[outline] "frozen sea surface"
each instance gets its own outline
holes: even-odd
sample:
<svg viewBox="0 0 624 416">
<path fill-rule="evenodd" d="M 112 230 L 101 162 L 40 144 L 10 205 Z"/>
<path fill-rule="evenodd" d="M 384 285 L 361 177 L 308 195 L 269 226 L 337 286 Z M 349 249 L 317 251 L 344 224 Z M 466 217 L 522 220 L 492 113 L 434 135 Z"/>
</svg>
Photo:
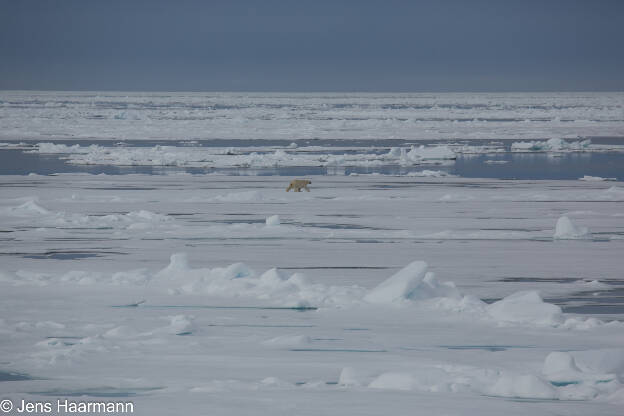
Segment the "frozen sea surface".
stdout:
<svg viewBox="0 0 624 416">
<path fill-rule="evenodd" d="M 624 93 L 441 93 L 402 94 L 208 93 L 126 93 L 0 91 L 0 140 L 9 139 L 45 141 L 60 139 L 151 140 L 253 139 L 274 140 L 438 140 L 475 139 L 498 140 L 540 140 L 553 138 L 602 137 L 622 137 L 624 128 Z"/>
<path fill-rule="evenodd" d="M 451 94 L 223 94 L 2 92 L 0 97 L 0 399 L 46 401 L 60 399 L 134 402 L 135 414 L 314 415 L 446 414 L 451 415 L 621 415 L 624 404 L 624 159 L 624 93 Z M 311 179 L 310 192 L 284 192 L 294 177 Z"/>
<path fill-rule="evenodd" d="M 137 414 L 369 414 L 582 415 L 620 415 L 624 401 L 624 311 L 622 307 L 624 228 L 624 186 L 618 181 L 472 179 L 459 177 L 315 176 L 309 193 L 284 192 L 291 176 L 236 176 L 180 173 L 162 174 L 95 175 L 83 173 L 0 176 L 0 397 L 14 399 L 132 400 Z"/>
</svg>

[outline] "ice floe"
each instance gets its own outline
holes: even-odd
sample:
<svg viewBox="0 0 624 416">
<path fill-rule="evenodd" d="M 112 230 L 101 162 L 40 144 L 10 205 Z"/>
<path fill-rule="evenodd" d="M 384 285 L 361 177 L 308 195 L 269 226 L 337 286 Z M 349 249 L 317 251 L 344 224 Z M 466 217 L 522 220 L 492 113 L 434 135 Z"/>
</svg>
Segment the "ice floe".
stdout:
<svg viewBox="0 0 624 416">
<path fill-rule="evenodd" d="M 229 168 L 235 167 L 254 168 L 286 167 L 293 166 L 362 166 L 366 167 L 398 164 L 405 166 L 436 163 L 457 158 L 455 153 L 448 145 L 424 145 L 399 148 L 393 148 L 386 154 L 380 154 L 370 147 L 354 147 L 352 152 L 336 155 L 333 147 L 324 147 L 312 152 L 307 148 L 294 148 L 271 150 L 237 150 L 206 147 L 171 146 L 159 145 L 151 147 L 114 147 L 98 145 L 83 146 L 48 143 L 38 143 L 30 152 L 49 154 L 59 154 L 71 164 L 84 165 L 149 166 L 167 166 Z"/>
<path fill-rule="evenodd" d="M 552 138 L 545 141 L 517 142 L 512 143 L 511 148 L 511 152 L 554 152 L 577 151 L 591 150 L 591 140 L 568 141 L 558 138 Z"/>
<path fill-rule="evenodd" d="M 428 267 L 426 263 L 422 261 L 416 261 L 411 263 L 367 293 L 363 300 L 372 303 L 393 303 L 405 300 L 412 300 L 425 299 L 437 297 L 446 297 L 459 298 L 460 296 L 454 284 L 449 282 L 442 283 L 438 282 L 433 273 L 427 271 Z"/>
<path fill-rule="evenodd" d="M 450 159 L 448 160 L 456 159 L 456 154 L 449 146 L 445 145 L 430 147 L 426 147 L 423 145 L 419 146 L 412 146 L 409 151 L 402 152 L 398 155 L 402 164 L 418 163 L 424 160 L 441 160 Z M 393 153 L 392 149 L 390 153 Z"/>
<path fill-rule="evenodd" d="M 617 179 L 615 178 L 607 178 L 595 176 L 591 176 L 585 175 L 582 177 L 578 179 L 582 181 L 593 182 L 611 181 L 615 181 Z"/>
</svg>

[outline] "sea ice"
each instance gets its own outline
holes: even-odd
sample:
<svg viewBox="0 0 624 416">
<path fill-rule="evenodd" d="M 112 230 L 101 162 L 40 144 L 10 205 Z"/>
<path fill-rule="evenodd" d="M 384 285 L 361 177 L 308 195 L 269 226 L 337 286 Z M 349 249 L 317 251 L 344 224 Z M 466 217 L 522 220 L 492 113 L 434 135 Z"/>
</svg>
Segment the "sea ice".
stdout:
<svg viewBox="0 0 624 416">
<path fill-rule="evenodd" d="M 276 226 L 280 225 L 280 219 L 279 215 L 272 215 L 274 216 L 267 217 L 265 222 L 267 226 Z"/>
<path fill-rule="evenodd" d="M 406 300 L 412 300 L 427 299 L 437 297 L 444 297 L 459 298 L 460 296 L 454 284 L 450 282 L 446 282 L 442 283 L 438 282 L 433 273 L 427 271 L 428 265 L 422 261 L 414 261 L 386 280 L 370 291 L 364 298 L 365 302 L 376 303 L 394 303 Z"/>
<path fill-rule="evenodd" d="M 312 282 L 299 272 L 289 276 L 276 268 L 270 269 L 260 275 L 243 263 L 236 263 L 223 267 L 192 269 L 189 264 L 187 254 L 177 253 L 171 256 L 170 263 L 163 269 L 153 274 L 144 269 L 116 272 L 111 274 L 100 272 L 71 271 L 58 275 L 18 270 L 15 274 L 0 272 L 4 281 L 20 285 L 28 284 L 47 285 L 57 282 L 90 285 L 99 283 L 119 285 L 145 286 L 144 294 L 148 298 L 161 294 L 253 299 L 281 307 L 306 308 L 337 308 L 342 309 L 356 307 L 364 308 L 368 305 L 417 307 L 421 305 L 431 309 L 466 315 L 484 322 L 493 322 L 503 326 L 546 326 L 580 330 L 586 330 L 605 325 L 602 321 L 592 318 L 565 317 L 559 306 L 545 302 L 536 291 L 523 291 L 517 292 L 489 305 L 471 295 L 462 295 L 453 282 L 439 282 L 423 261 L 414 261 L 369 291 L 360 286 L 331 286 Z"/>
<path fill-rule="evenodd" d="M 542 372 L 551 380 L 557 381 L 576 380 L 581 371 L 576 364 L 573 356 L 568 352 L 560 352 L 551 352 L 545 359 Z"/>
<path fill-rule="evenodd" d="M 307 345 L 311 343 L 312 341 L 310 337 L 305 335 L 285 335 L 272 338 L 262 342 L 262 345 L 269 347 L 282 348 L 289 348 Z"/>
<path fill-rule="evenodd" d="M 579 180 L 583 181 L 592 182 L 610 181 L 614 181 L 618 180 L 615 178 L 607 178 L 595 176 L 584 175 L 581 179 L 580 177 Z"/>
<path fill-rule="evenodd" d="M 501 323 L 524 323 L 529 324 L 555 326 L 563 323 L 563 317 L 561 308 L 556 305 L 544 302 L 539 294 L 535 291 L 521 291 L 508 296 L 488 306 L 488 313 L 497 321 Z"/>
<path fill-rule="evenodd" d="M 535 375 L 529 373 L 524 375 L 503 375 L 497 380 L 495 384 L 488 388 L 486 392 L 491 395 L 495 396 L 515 398 L 538 399 L 557 399 L 557 393 L 554 387 L 550 383 Z"/>
<path fill-rule="evenodd" d="M 405 390 L 412 390 L 416 388 L 419 382 L 411 374 L 403 373 L 387 372 L 389 373 L 384 373 L 379 376 L 369 384 L 369 388 L 380 389 Z"/>
<path fill-rule="evenodd" d="M 150 93 L 110 93 L 3 91 L 0 102 L 0 117 L 3 121 L 2 141 L 25 137 L 40 140 L 54 138 L 70 140 L 82 139 L 131 140 L 175 140 L 186 142 L 202 139 L 259 139 L 282 140 L 286 145 L 296 139 L 297 143 L 315 139 L 362 140 L 404 139 L 413 141 L 458 138 L 501 140 L 538 140 L 545 137 L 618 137 L 622 130 L 621 111 L 622 93 L 595 93 L 469 94 L 444 93 L 440 94 L 305 94 L 259 93 L 250 95 L 237 93 L 200 94 L 170 93 L 155 96 Z M 136 128 L 136 120 L 142 120 L 141 128 Z"/>
<path fill-rule="evenodd" d="M 2 211 L 5 215 L 9 215 L 21 217 L 28 217 L 35 216 L 46 215 L 50 213 L 47 209 L 41 206 L 36 202 L 36 198 L 33 198 L 16 207 L 7 207 L 2 209 Z"/>
<path fill-rule="evenodd" d="M 590 292 L 591 305 L 617 306 L 610 296 L 616 294 L 622 241 L 610 238 L 619 234 L 624 194 L 621 188 L 576 181 L 533 181 L 362 176 L 318 177 L 314 193 L 285 194 L 286 177 L 183 175 L 69 175 L 4 177 L 0 216 L 3 246 L 0 276 L 0 341 L 3 397 L 20 399 L 25 391 L 41 393 L 42 400 L 54 396 L 128 395 L 142 413 L 159 414 L 173 407 L 185 413 L 201 413 L 208 401 L 214 414 L 248 413 L 303 414 L 382 414 L 392 408 L 399 412 L 496 415 L 555 414 L 619 416 L 624 399 L 624 341 L 618 309 L 597 319 L 566 312 L 542 299 L 555 298 L 564 305 L 582 305 L 584 301 L 570 293 Z M 552 244 L 553 213 L 564 213 L 601 233 L 601 241 L 581 240 L 571 244 Z M 267 228 L 266 219 L 276 214 L 289 223 Z M 16 372 L 26 377 L 15 383 L 2 378 Z M 128 228 L 133 224 L 150 224 L 148 231 Z M 430 269 L 420 262 L 410 263 L 411 259 L 427 259 Z M 384 161 L 386 149 L 377 154 Z M 443 276 L 458 286 L 442 281 Z"/>
<path fill-rule="evenodd" d="M 448 172 L 437 170 L 422 170 L 424 171 L 410 172 L 408 173 L 404 176 L 411 177 L 452 177 L 456 176 L 448 173 Z"/>
<path fill-rule="evenodd" d="M 562 216 L 557 221 L 553 239 L 591 239 L 591 234 L 587 227 L 577 226 L 572 222 L 568 216 Z"/>
<path fill-rule="evenodd" d="M 589 150 L 591 145 L 591 140 L 588 139 L 584 140 L 568 142 L 560 138 L 552 138 L 545 141 L 517 142 L 512 143 L 511 148 L 511 152 L 553 152 L 576 151 L 580 151 Z"/>
<path fill-rule="evenodd" d="M 557 387 L 560 399 L 577 400 L 588 400 L 611 395 L 618 391 L 623 391 L 622 381 L 624 376 L 624 349 L 611 349 L 609 350 L 596 350 L 561 352 L 557 351 L 551 352 L 544 361 L 542 372 L 545 378 Z"/>
<path fill-rule="evenodd" d="M 450 149 L 450 147 L 446 145 L 427 147 L 422 145 L 417 147 L 412 146 L 410 150 L 400 155 L 402 164 L 418 163 L 424 160 L 433 160 L 456 159 L 456 155 L 454 151 Z"/>
<path fill-rule="evenodd" d="M 365 378 L 365 375 L 361 374 L 361 372 L 352 367 L 344 367 L 340 373 L 338 384 L 342 386 L 349 387 L 360 387 L 364 385 L 363 379 Z M 366 383 L 366 384 L 370 383 L 370 380 Z"/>
<path fill-rule="evenodd" d="M 170 324 L 164 329 L 168 332 L 177 335 L 187 335 L 192 333 L 196 328 L 194 322 L 195 317 L 188 315 L 181 314 L 168 317 Z"/>
</svg>

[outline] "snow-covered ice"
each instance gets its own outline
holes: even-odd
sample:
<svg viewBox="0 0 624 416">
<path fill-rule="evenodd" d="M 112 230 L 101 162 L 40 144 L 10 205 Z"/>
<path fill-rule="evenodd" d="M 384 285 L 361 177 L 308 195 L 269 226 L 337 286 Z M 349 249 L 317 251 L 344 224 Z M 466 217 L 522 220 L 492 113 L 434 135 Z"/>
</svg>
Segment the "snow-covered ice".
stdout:
<svg viewBox="0 0 624 416">
<path fill-rule="evenodd" d="M 621 137 L 623 129 L 622 108 L 624 97 L 623 93 L 412 93 L 408 94 L 368 93 L 339 94 L 323 93 L 121 93 L 4 91 L 0 95 L 1 140 L 105 139 L 110 140 L 182 140 L 189 143 L 202 139 L 244 139 L 285 140 L 289 143 L 300 140 L 331 139 L 359 140 L 366 139 L 446 140 L 473 139 L 528 141 L 543 141 L 548 138 L 561 139 L 575 139 L 579 137 Z"/>
<path fill-rule="evenodd" d="M 273 215 L 271 216 L 266 218 L 266 222 L 265 220 L 267 226 L 276 226 L 280 225 L 280 220 L 279 215 Z"/>
<path fill-rule="evenodd" d="M 554 236 L 555 239 L 584 239 L 591 238 L 591 233 L 587 227 L 579 226 L 575 225 L 569 217 L 564 215 L 557 220 Z"/>
<path fill-rule="evenodd" d="M 547 151 L 555 152 L 572 151 L 587 150 L 591 149 L 591 140 L 573 141 L 567 141 L 560 138 L 552 138 L 545 141 L 517 142 L 512 143 L 511 150 L 517 152 L 549 152 Z"/>
<path fill-rule="evenodd" d="M 28 153 L 49 154 L 57 154 L 70 165 L 154 166 L 165 167 L 216 169 L 239 168 L 314 167 L 354 167 L 409 166 L 452 164 L 458 156 L 468 157 L 480 154 L 500 154 L 509 150 L 498 144 L 482 146 L 434 143 L 426 145 L 392 147 L 385 153 L 386 148 L 366 145 L 338 146 L 281 146 L 263 147 L 259 146 L 228 148 L 205 146 L 198 144 L 183 146 L 162 145 L 148 146 L 113 146 L 100 144 L 82 145 L 78 144 L 70 145 L 41 142 L 25 146 L 23 150 Z M 513 154 L 529 152 L 541 152 L 553 154 L 581 152 L 588 153 L 620 152 L 624 150 L 624 145 L 613 145 L 592 144 L 589 139 L 578 141 L 568 141 L 551 139 L 544 142 L 528 142 L 512 143 L 509 151 Z M 506 160 L 491 160 L 485 162 L 491 164 L 503 164 Z"/>
<path fill-rule="evenodd" d="M 579 180 L 591 182 L 611 181 L 617 180 L 614 178 L 608 178 L 593 176 L 588 175 L 584 175 L 581 179 L 580 177 Z"/>
<path fill-rule="evenodd" d="M 285 193 L 290 177 L 206 175 L 97 175 L 81 174 L 0 176 L 2 195 L 0 202 L 0 381 L 1 398 L 41 400 L 58 397 L 122 397 L 134 401 L 137 414 L 339 414 L 477 414 L 481 415 L 620 414 L 624 397 L 624 315 L 620 307 L 601 312 L 588 308 L 621 287 L 624 187 L 618 182 L 470 179 L 431 173 L 410 176 L 354 175 L 316 177 L 310 193 Z"/>
</svg>

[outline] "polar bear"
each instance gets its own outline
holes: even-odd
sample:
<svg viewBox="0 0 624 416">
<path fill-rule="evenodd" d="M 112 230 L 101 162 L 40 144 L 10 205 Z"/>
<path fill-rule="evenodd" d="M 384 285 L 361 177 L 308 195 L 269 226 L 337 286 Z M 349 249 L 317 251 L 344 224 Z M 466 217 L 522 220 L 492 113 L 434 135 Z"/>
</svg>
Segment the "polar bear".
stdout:
<svg viewBox="0 0 624 416">
<path fill-rule="evenodd" d="M 287 193 L 291 189 L 293 189 L 295 193 L 296 192 L 301 192 L 302 187 L 303 188 L 308 192 L 311 190 L 306 186 L 312 183 L 310 180 L 295 179 L 290 182 L 290 183 L 287 189 L 286 188 Z"/>
</svg>

